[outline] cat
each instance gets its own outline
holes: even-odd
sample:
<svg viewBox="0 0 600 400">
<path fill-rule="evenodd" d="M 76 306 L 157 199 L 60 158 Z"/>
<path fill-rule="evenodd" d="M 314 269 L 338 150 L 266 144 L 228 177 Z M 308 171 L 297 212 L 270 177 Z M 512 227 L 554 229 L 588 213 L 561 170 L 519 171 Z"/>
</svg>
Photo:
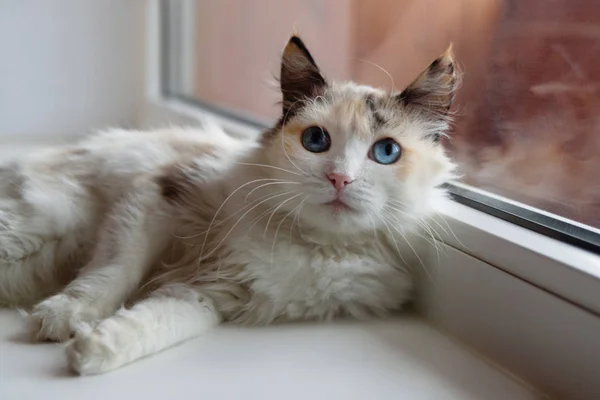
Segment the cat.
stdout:
<svg viewBox="0 0 600 400">
<path fill-rule="evenodd" d="M 416 276 L 422 262 L 419 256 L 420 227 L 431 214 L 436 201 L 446 195 L 441 185 L 453 176 L 455 168 L 439 140 L 448 133 L 451 105 L 457 77 L 451 48 L 430 64 L 413 83 L 398 93 L 350 83 L 338 84 L 327 82 L 302 40 L 294 34 L 283 50 L 281 65 L 282 116 L 273 127 L 258 136 L 234 137 L 209 120 L 201 129 L 173 128 L 147 132 L 114 130 L 99 133 L 75 145 L 51 149 L 21 157 L 0 167 L 0 302 L 27 308 L 30 330 L 37 340 L 65 341 L 69 367 L 81 375 L 104 373 L 206 332 L 221 322 L 254 325 L 300 320 L 327 320 L 344 316 L 361 319 L 385 315 L 399 309 L 413 296 Z"/>
</svg>

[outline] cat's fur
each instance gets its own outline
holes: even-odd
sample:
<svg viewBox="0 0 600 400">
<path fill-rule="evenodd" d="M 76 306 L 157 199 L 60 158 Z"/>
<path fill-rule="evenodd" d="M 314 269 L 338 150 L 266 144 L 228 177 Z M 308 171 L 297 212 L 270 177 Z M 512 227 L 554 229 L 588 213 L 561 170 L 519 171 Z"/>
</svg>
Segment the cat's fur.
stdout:
<svg viewBox="0 0 600 400">
<path fill-rule="evenodd" d="M 33 307 L 29 316 L 35 338 L 62 341 L 72 338 L 66 348 L 70 366 L 83 375 L 105 372 L 200 334 L 223 321 L 248 324 L 267 324 L 276 321 L 331 318 L 344 315 L 361 318 L 399 309 L 412 294 L 414 276 L 409 264 L 421 269 L 415 247 L 420 221 L 429 215 L 433 201 L 444 193 L 439 187 L 454 169 L 438 140 L 448 129 L 448 111 L 456 82 L 451 50 L 433 62 L 411 86 L 397 94 L 348 83 L 337 85 L 327 83 L 301 41 L 293 36 L 284 49 L 281 74 L 284 113 L 276 126 L 258 138 L 233 138 L 211 123 L 200 129 L 169 129 L 147 132 L 113 130 L 99 134 L 71 147 L 52 149 L 26 157 L 0 168 L 0 302 Z M 393 165 L 380 165 L 369 158 L 370 147 L 378 138 L 393 137 L 402 147 L 402 158 Z M 325 127 L 332 137 L 332 147 L 325 153 L 310 153 L 301 145 L 301 133 L 309 126 Z M 341 173 L 353 180 L 339 196 L 353 210 L 326 205 L 336 193 L 326 174 Z"/>
</svg>

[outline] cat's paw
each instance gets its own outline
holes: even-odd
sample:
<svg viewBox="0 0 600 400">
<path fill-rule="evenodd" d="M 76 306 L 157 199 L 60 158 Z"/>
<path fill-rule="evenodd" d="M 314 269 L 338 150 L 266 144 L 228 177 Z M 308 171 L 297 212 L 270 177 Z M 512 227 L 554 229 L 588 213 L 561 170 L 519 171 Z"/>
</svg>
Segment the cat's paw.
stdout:
<svg viewBox="0 0 600 400">
<path fill-rule="evenodd" d="M 109 326 L 99 326 L 95 329 L 88 325 L 83 325 L 77 330 L 73 339 L 68 343 L 66 348 L 68 365 L 75 372 L 81 375 L 94 375 L 106 372 L 112 370 L 121 366 L 127 362 L 126 357 L 122 352 L 118 351 L 118 332 L 110 329 L 110 323 Z"/>
<path fill-rule="evenodd" d="M 80 324 L 93 321 L 96 313 L 91 310 L 89 306 L 80 300 L 61 293 L 48 298 L 35 306 L 29 316 L 29 329 L 32 339 L 41 341 L 48 340 L 62 342 L 68 340 Z"/>
</svg>

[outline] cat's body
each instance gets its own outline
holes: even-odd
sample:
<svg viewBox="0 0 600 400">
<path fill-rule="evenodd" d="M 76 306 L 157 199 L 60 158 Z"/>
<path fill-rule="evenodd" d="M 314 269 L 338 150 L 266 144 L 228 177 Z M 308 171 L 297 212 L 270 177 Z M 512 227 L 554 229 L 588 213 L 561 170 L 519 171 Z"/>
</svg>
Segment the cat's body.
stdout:
<svg viewBox="0 0 600 400">
<path fill-rule="evenodd" d="M 447 53 L 434 62 L 414 84 L 395 97 L 382 91 L 352 84 L 327 85 L 301 41 L 293 37 L 285 49 L 282 70 L 285 115 L 273 129 L 256 138 L 235 139 L 211 124 L 202 129 L 170 129 L 152 132 L 109 131 L 71 147 L 51 150 L 19 160 L 0 169 L 0 301 L 28 306 L 54 294 L 32 308 L 31 327 L 39 339 L 66 340 L 74 332 L 75 336 L 68 346 L 69 364 L 82 375 L 107 371 L 206 331 L 221 321 L 262 325 L 282 320 L 325 319 L 346 315 L 362 318 L 399 309 L 412 294 L 414 275 L 408 267 L 421 268 L 417 241 L 419 223 L 431 213 L 431 205 L 444 192 L 437 187 L 450 176 L 453 167 L 437 140 L 447 126 L 445 116 L 454 84 L 451 57 Z"/>
</svg>

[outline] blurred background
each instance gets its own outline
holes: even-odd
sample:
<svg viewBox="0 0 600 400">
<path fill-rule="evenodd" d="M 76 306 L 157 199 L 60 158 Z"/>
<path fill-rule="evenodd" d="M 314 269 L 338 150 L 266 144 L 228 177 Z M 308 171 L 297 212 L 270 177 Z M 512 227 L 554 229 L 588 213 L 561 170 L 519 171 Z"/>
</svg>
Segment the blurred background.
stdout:
<svg viewBox="0 0 600 400">
<path fill-rule="evenodd" d="M 271 123 L 279 112 L 276 84 L 280 51 L 291 33 L 298 30 L 327 77 L 333 80 L 347 80 L 400 90 L 453 41 L 464 80 L 456 100 L 453 139 L 444 144 L 460 166 L 464 183 L 600 229 L 600 27 L 600 0 L 131 0 L 0 0 L 0 41 L 3 52 L 0 73 L 0 150 L 8 151 L 12 142 L 41 141 L 78 135 L 107 126 L 137 127 L 147 125 L 149 86 L 158 87 L 163 96 L 195 107 L 212 110 L 260 125 Z M 159 13 L 148 12 L 149 5 L 155 5 Z M 153 31 L 159 40 L 148 40 Z M 155 66 L 161 73 L 148 74 Z"/>
<path fill-rule="evenodd" d="M 30 137 L 41 140 L 77 135 L 111 125 L 130 126 L 134 124 L 139 100 L 143 96 L 144 28 L 144 1 L 96 0 L 0 0 L 0 142 L 4 145 Z"/>
</svg>

